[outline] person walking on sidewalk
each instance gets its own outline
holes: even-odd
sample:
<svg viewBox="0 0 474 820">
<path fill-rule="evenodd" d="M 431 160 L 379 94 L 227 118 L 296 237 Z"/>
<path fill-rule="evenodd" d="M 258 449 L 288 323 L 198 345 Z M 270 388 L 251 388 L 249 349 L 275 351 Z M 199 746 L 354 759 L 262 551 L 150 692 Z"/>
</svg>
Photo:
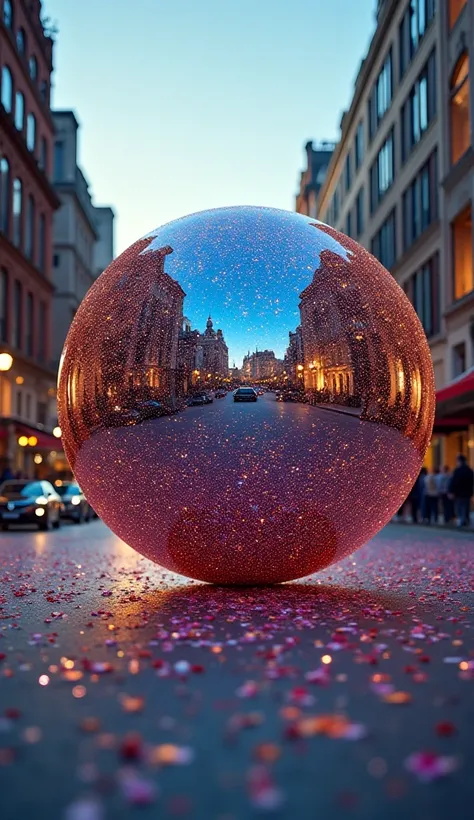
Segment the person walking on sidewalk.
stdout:
<svg viewBox="0 0 474 820">
<path fill-rule="evenodd" d="M 469 467 L 465 456 L 461 454 L 457 456 L 457 466 L 453 472 L 449 487 L 449 493 L 454 501 L 456 515 L 459 527 L 468 526 L 470 522 L 470 511 L 471 499 L 474 493 L 474 471 Z"/>
<path fill-rule="evenodd" d="M 426 474 L 424 479 L 425 491 L 425 501 L 424 520 L 429 524 L 433 523 L 438 524 L 439 506 L 439 481 L 438 477 L 439 473 L 439 469 L 437 467 L 436 469 Z"/>
<path fill-rule="evenodd" d="M 450 468 L 446 465 L 438 476 L 438 490 L 442 508 L 444 523 L 449 524 L 452 520 L 454 516 L 454 511 L 453 502 L 449 494 L 449 487 L 451 479 L 451 473 Z"/>
</svg>

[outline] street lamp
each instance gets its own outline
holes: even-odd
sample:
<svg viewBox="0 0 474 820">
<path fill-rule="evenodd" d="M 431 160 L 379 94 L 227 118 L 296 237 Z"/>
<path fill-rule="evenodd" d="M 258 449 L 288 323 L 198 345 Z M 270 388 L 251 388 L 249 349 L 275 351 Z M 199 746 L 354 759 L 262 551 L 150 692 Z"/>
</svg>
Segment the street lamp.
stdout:
<svg viewBox="0 0 474 820">
<path fill-rule="evenodd" d="M 6 352 L 2 352 L 0 355 L 0 372 L 6 372 L 10 370 L 12 366 L 13 362 L 13 358 L 10 354 Z"/>
<path fill-rule="evenodd" d="M 4 415 L 3 414 L 3 379 L 1 376 L 2 373 L 6 373 L 11 369 L 13 362 L 13 358 L 10 353 L 6 352 L 0 352 L 0 416 Z"/>
</svg>

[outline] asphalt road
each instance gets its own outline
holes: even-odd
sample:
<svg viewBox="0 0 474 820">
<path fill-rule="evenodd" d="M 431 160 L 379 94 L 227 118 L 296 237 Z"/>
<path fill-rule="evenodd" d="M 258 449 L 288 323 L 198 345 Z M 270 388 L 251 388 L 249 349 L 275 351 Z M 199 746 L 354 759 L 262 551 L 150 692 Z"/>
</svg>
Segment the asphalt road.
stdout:
<svg viewBox="0 0 474 820">
<path fill-rule="evenodd" d="M 474 648 L 472 628 L 474 553 L 473 535 L 391 525 L 358 553 L 306 582 L 265 589 L 220 589 L 188 582 L 163 571 L 127 548 L 99 521 L 81 527 L 67 526 L 53 533 L 15 532 L 0 535 L 0 771 L 2 820 L 132 818 L 145 809 L 151 816 L 238 820 L 266 815 L 282 818 L 440 819 L 472 817 L 474 749 Z"/>
</svg>

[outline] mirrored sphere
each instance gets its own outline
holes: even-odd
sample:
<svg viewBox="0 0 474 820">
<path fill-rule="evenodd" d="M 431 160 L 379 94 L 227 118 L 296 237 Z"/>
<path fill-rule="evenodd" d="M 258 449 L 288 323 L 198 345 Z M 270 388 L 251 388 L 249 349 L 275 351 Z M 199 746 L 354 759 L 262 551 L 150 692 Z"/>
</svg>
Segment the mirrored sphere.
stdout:
<svg viewBox="0 0 474 820">
<path fill-rule="evenodd" d="M 429 349 L 420 322 L 403 291 L 381 264 L 357 243 L 324 224 L 297 214 L 268 208 L 232 207 L 194 214 L 165 225 L 133 244 L 106 269 L 81 303 L 66 340 L 59 375 L 60 424 L 67 458 L 92 507 L 119 537 L 147 557 L 173 571 L 204 581 L 231 584 L 274 583 L 301 577 L 321 569 L 357 549 L 389 521 L 405 499 L 418 474 L 431 435 L 434 412 L 434 381 Z"/>
</svg>

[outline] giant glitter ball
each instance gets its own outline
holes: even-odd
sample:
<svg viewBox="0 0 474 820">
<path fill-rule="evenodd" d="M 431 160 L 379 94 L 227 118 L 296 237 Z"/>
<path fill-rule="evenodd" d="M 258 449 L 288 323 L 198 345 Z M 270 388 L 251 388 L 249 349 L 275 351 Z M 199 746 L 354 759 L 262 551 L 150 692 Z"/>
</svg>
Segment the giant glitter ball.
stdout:
<svg viewBox="0 0 474 820">
<path fill-rule="evenodd" d="M 305 216 L 270 208 L 232 207 L 198 213 L 171 222 L 142 238 L 113 261 L 88 292 L 73 321 L 63 352 L 59 380 L 60 424 L 67 458 L 92 507 L 117 535 L 143 555 L 173 571 L 203 581 L 227 584 L 269 584 L 299 578 L 321 569 L 355 551 L 385 525 L 403 503 L 419 472 L 432 432 L 435 397 L 432 365 L 424 331 L 407 297 L 384 267 L 356 242 L 324 224 Z"/>
</svg>

